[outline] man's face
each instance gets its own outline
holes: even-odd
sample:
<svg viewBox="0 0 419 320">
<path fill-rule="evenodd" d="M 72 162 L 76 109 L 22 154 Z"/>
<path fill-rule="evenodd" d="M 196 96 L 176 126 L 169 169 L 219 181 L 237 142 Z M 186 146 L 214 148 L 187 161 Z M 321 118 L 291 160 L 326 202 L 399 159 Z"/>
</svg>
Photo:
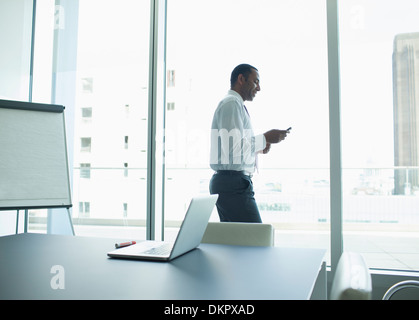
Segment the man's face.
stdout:
<svg viewBox="0 0 419 320">
<path fill-rule="evenodd" d="M 252 69 L 251 73 L 249 74 L 248 79 L 243 82 L 242 91 L 242 95 L 244 100 L 247 101 L 252 101 L 256 95 L 259 90 L 260 92 L 259 78 L 259 74 L 256 70 Z"/>
</svg>

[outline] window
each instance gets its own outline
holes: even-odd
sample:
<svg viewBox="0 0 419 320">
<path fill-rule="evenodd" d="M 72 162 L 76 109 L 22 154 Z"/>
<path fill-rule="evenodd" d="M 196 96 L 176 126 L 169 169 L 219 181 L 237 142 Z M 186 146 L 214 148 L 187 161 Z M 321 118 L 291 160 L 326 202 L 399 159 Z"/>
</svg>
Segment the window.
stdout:
<svg viewBox="0 0 419 320">
<path fill-rule="evenodd" d="M 209 168 L 209 137 L 213 113 L 219 102 L 228 91 L 231 72 L 236 65 L 245 62 L 258 68 L 261 80 L 261 91 L 252 103 L 245 103 L 250 113 L 255 133 L 262 133 L 274 128 L 294 127 L 289 137 L 278 145 L 274 146 L 268 155 L 259 157 L 259 173 L 253 176 L 255 196 L 264 222 L 275 224 L 277 246 L 315 246 L 323 248 L 329 248 L 329 171 L 328 106 L 326 17 L 325 1 L 241 1 L 237 0 L 202 2 L 191 0 L 168 1 L 167 44 L 167 70 L 176 70 L 176 87 L 167 86 L 167 100 L 176 104 L 175 111 L 166 114 L 166 149 L 171 151 L 166 155 L 165 207 L 171 209 L 165 211 L 166 238 L 176 235 L 175 229 L 168 227 L 179 225 L 190 198 L 198 193 L 208 193 L 208 187 L 212 172 Z M 232 33 L 231 30 L 238 28 L 231 12 L 243 22 L 242 31 Z M 220 221 L 214 210 L 211 220 Z M 185 15 L 185 11 L 195 14 Z"/>
<path fill-rule="evenodd" d="M 85 93 L 93 93 L 93 78 L 83 78 L 81 79 L 82 87 L 82 92 Z"/>
<path fill-rule="evenodd" d="M 29 97 L 29 82 L 31 70 L 31 36 L 32 32 L 31 27 L 32 22 L 33 6 L 32 1 L 28 0 L 19 0 L 17 1 L 8 0 L 0 2 L 0 38 L 3 48 L 0 52 L 0 67 L 1 71 L 0 80 L 0 99 L 7 99 L 28 101 Z"/>
<path fill-rule="evenodd" d="M 89 137 L 85 137 L 80 139 L 81 143 L 81 147 L 80 151 L 83 152 L 91 152 L 91 138 Z"/>
<path fill-rule="evenodd" d="M 4 99 L 28 101 L 29 97 L 31 54 L 31 30 L 33 7 L 32 1 L 28 0 L 4 0 L 0 2 L 0 41 L 1 45 L 0 56 L 0 99 Z M 0 214 L 0 235 L 15 233 L 16 211 L 11 212 L 3 211 Z"/>
<path fill-rule="evenodd" d="M 417 125 L 418 121 L 417 115 L 419 91 L 419 24 L 416 14 L 419 9 L 418 2 L 413 0 L 389 1 L 368 0 L 364 1 L 349 0 L 340 2 L 341 98 L 342 120 L 342 136 L 344 248 L 362 253 L 371 268 L 410 270 L 419 270 L 419 215 L 417 210 L 419 206 Z"/>
<path fill-rule="evenodd" d="M 81 109 L 82 113 L 82 118 L 87 119 L 91 119 L 92 117 L 92 108 L 90 107 L 86 107 Z"/>
<path fill-rule="evenodd" d="M 79 217 L 85 218 L 89 218 L 90 216 L 90 203 L 88 202 L 79 202 Z"/>
<path fill-rule="evenodd" d="M 91 164 L 89 163 L 81 163 L 80 166 L 80 176 L 81 178 L 90 179 L 90 174 L 91 172 L 90 167 L 91 169 Z"/>
<path fill-rule="evenodd" d="M 142 119 L 148 119 L 148 93 L 150 6 L 149 1 L 124 0 L 116 2 L 110 1 L 93 0 L 78 2 L 77 19 L 70 21 L 66 13 L 66 23 L 73 23 L 77 21 L 77 35 L 74 54 L 78 56 L 74 72 L 76 76 L 75 109 L 81 109 L 81 114 L 75 113 L 74 134 L 75 140 L 81 139 L 81 149 L 74 149 L 74 163 L 90 163 L 91 179 L 77 179 L 79 175 L 86 177 L 86 167 L 74 168 L 74 201 L 81 199 L 90 203 L 89 222 L 102 230 L 116 230 L 104 231 L 105 235 L 124 237 L 128 231 L 137 230 L 136 239 L 146 236 L 145 230 L 147 194 L 146 182 L 147 164 L 146 152 L 142 152 L 147 144 L 147 122 Z M 83 219 L 75 220 L 74 227 L 76 234 L 88 235 L 89 231 L 83 225 Z M 73 217 L 77 218 L 79 214 L 76 207 L 73 211 Z M 128 205 L 132 211 L 128 219 L 126 214 Z M 93 117 L 95 121 L 85 121 Z M 125 226 L 118 228 L 114 225 Z M 126 218 L 122 224 L 122 218 Z"/>
<path fill-rule="evenodd" d="M 124 163 L 124 177 L 128 177 L 128 163 Z"/>
<path fill-rule="evenodd" d="M 128 216 L 128 203 L 123 203 L 123 218 L 127 218 Z"/>
<path fill-rule="evenodd" d="M 174 111 L 175 109 L 175 103 L 173 102 L 168 102 L 167 105 L 167 111 Z"/>
<path fill-rule="evenodd" d="M 168 70 L 167 73 L 167 87 L 174 87 L 175 85 L 175 70 Z"/>
</svg>

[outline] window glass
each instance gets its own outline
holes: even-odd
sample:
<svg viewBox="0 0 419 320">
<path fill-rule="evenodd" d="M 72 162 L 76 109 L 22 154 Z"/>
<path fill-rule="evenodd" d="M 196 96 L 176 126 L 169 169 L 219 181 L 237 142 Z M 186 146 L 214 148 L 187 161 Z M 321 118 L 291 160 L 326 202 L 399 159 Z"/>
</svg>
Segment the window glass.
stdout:
<svg viewBox="0 0 419 320">
<path fill-rule="evenodd" d="M 5 0 L 0 2 L 0 38 L 2 45 L 2 50 L 0 50 L 0 99 L 19 100 L 28 101 L 29 97 L 30 64 L 31 50 L 32 23 L 33 5 L 31 0 Z"/>
<path fill-rule="evenodd" d="M 344 247 L 346 250 L 361 252 L 371 268 L 419 270 L 419 214 L 417 209 L 419 205 L 419 153 L 417 132 L 419 100 L 419 21 L 417 17 L 419 3 L 414 0 L 393 1 L 389 0 L 349 0 L 340 2 L 341 97 L 342 137 Z"/>
<path fill-rule="evenodd" d="M 183 217 L 190 198 L 199 193 L 208 193 L 209 181 L 213 173 L 209 168 L 210 131 L 213 114 L 219 102 L 230 88 L 230 75 L 234 67 L 241 63 L 248 63 L 259 69 L 261 90 L 253 102 L 246 102 L 255 133 L 259 134 L 275 128 L 284 130 L 292 126 L 292 131 L 285 141 L 272 147 L 270 153 L 259 157 L 259 172 L 253 176 L 255 195 L 263 222 L 274 224 L 276 231 L 276 245 L 289 247 L 310 246 L 329 249 L 329 155 L 326 8 L 325 1 L 257 1 L 229 0 L 205 2 L 190 0 L 168 1 L 167 28 L 167 66 L 166 157 L 165 214 L 166 238 L 173 236 Z M 219 221 L 215 210 L 210 220 Z"/>
<path fill-rule="evenodd" d="M 0 3 L 0 41 L 1 45 L 0 54 L 0 99 L 28 101 L 29 97 L 30 69 L 31 45 L 32 23 L 33 1 L 29 0 L 2 0 Z M 16 232 L 16 211 L 0 211 L 0 235 L 12 234 Z M 23 211 L 20 218 L 23 222 Z"/>
<path fill-rule="evenodd" d="M 145 238 L 146 200 L 147 137 L 149 48 L 149 18 L 150 14 L 149 1 L 122 0 L 116 1 L 79 1 L 78 27 L 75 118 L 73 190 L 73 221 L 76 234 L 136 238 Z"/>
</svg>

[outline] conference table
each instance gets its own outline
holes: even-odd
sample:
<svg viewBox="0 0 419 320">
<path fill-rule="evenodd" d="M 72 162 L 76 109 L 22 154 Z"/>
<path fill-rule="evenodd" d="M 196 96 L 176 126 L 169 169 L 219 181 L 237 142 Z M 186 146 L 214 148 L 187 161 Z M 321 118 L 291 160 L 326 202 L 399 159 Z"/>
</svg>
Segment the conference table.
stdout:
<svg viewBox="0 0 419 320">
<path fill-rule="evenodd" d="M 87 300 L 96 299 L 117 300 L 121 299 L 156 300 L 303 300 L 313 298 L 326 299 L 326 288 L 325 250 L 308 248 L 252 247 L 209 244 L 200 244 L 199 247 L 169 262 L 162 262 L 116 259 L 107 257 L 107 252 L 114 250 L 115 239 L 31 233 L 13 235 L 0 237 L 0 299 L 28 299 L 55 300 L 68 299 Z"/>
</svg>

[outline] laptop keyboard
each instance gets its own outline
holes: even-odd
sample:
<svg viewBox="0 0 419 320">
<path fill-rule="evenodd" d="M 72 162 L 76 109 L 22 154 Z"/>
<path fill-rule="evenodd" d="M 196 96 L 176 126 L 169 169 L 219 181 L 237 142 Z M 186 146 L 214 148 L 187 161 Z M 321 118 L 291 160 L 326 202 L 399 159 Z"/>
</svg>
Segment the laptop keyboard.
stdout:
<svg viewBox="0 0 419 320">
<path fill-rule="evenodd" d="M 146 254 L 161 255 L 165 255 L 169 254 L 172 249 L 172 244 L 164 244 L 158 247 L 154 247 L 144 252 Z"/>
</svg>

